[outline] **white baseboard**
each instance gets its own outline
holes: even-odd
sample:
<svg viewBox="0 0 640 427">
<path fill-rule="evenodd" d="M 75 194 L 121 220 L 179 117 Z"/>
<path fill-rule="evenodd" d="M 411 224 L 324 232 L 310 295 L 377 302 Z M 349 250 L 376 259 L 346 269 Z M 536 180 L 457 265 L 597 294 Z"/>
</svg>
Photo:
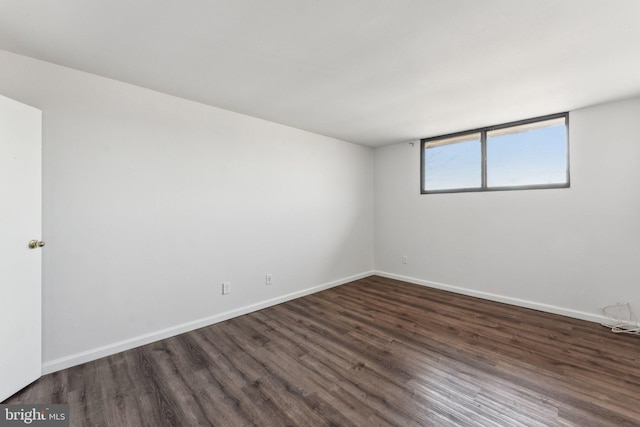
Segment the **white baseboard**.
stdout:
<svg viewBox="0 0 640 427">
<path fill-rule="evenodd" d="M 381 271 L 374 270 L 341 279 L 282 296 L 186 323 L 85 351 L 42 363 L 42 375 L 44 375 L 134 348 L 220 322 L 301 297 L 373 275 L 399 280 L 415 284 L 494 301 L 551 313 L 598 323 L 606 322 L 610 320 L 601 315 L 530 301 L 449 285 Z"/>
<path fill-rule="evenodd" d="M 448 291 L 456 293 L 509 304 L 517 306 L 565 316 L 598 323 L 608 323 L 609 319 L 601 315 L 570 309 L 537 302 L 508 297 L 490 293 L 439 283 L 381 271 L 374 271 L 373 274 L 384 277 L 398 280 L 429 287 Z"/>
<path fill-rule="evenodd" d="M 285 295 L 211 316 L 128 339 L 42 363 L 42 375 L 44 375 L 134 348 L 210 325 L 256 311 L 330 288 L 373 275 L 372 271 L 348 277 Z"/>
</svg>

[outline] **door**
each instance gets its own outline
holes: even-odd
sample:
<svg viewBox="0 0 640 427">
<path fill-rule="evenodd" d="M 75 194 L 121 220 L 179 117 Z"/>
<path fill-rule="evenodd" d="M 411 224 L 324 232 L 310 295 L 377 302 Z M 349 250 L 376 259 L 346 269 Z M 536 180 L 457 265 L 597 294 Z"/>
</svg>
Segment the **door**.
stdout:
<svg viewBox="0 0 640 427">
<path fill-rule="evenodd" d="M 41 235 L 41 111 L 0 95 L 0 403 L 41 376 L 41 250 L 38 243 Z M 28 247 L 31 239 L 35 240 L 34 248 Z"/>
</svg>

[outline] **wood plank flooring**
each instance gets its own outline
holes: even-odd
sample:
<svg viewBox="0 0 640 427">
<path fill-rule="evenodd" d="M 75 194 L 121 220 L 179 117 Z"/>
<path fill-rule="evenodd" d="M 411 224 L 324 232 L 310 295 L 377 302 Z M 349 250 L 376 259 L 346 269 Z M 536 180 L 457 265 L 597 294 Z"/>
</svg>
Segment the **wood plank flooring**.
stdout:
<svg viewBox="0 0 640 427">
<path fill-rule="evenodd" d="M 640 426 L 640 336 L 617 335 L 596 324 L 459 295 L 374 276 L 221 323 L 45 376 L 4 403 L 69 403 L 71 425 L 80 426 L 387 426 Z"/>
</svg>

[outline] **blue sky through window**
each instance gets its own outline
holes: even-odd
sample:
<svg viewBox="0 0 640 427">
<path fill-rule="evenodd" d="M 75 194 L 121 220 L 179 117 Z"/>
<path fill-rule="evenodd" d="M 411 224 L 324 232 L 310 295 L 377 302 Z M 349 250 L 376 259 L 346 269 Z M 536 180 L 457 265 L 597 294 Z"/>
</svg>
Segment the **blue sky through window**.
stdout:
<svg viewBox="0 0 640 427">
<path fill-rule="evenodd" d="M 538 188 L 568 186 L 568 130 L 566 124 L 567 114 L 560 114 L 546 118 L 534 119 L 517 123 L 423 140 L 423 191 L 484 190 L 532 186 Z M 485 143 L 486 147 L 486 182 L 483 183 L 482 136 L 486 136 Z"/>
<path fill-rule="evenodd" d="M 489 131 L 487 135 L 487 187 L 558 184 L 567 183 L 567 158 L 566 129 L 565 125 L 557 125 L 521 132 L 492 137 Z"/>
<path fill-rule="evenodd" d="M 481 148 L 480 137 L 474 140 L 431 147 L 425 151 L 425 188 L 427 191 L 448 189 L 479 188 L 481 185 Z"/>
</svg>

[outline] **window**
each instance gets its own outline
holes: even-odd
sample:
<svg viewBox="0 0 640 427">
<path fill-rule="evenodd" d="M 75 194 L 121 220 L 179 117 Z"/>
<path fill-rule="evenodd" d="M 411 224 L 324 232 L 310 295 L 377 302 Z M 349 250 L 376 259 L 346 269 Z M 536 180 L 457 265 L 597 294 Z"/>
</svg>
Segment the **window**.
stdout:
<svg viewBox="0 0 640 427">
<path fill-rule="evenodd" d="M 569 188 L 568 123 L 568 113 L 548 116 L 432 138 L 426 138 L 421 141 L 421 192 L 425 194 L 432 193 L 552 188 Z"/>
</svg>

